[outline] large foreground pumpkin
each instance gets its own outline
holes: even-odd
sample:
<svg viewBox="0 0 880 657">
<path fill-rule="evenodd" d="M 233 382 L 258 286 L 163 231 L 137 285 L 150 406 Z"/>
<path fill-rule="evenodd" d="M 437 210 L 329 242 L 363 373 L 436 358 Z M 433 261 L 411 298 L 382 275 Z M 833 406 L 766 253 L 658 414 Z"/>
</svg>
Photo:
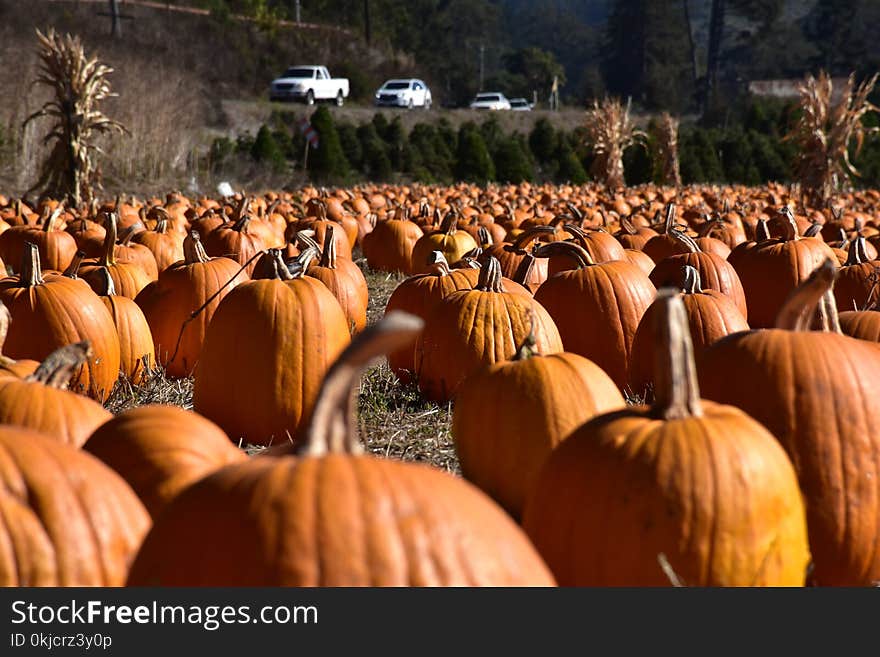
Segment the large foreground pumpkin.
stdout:
<svg viewBox="0 0 880 657">
<path fill-rule="evenodd" d="M 0 426 L 0 537 L 0 586 L 120 586 L 125 583 L 131 561 L 150 525 L 149 516 L 136 496 L 119 476 L 93 456 L 32 431 L 6 426 Z"/>
<path fill-rule="evenodd" d="M 123 477 L 137 494 L 154 519 L 174 497 L 191 484 L 226 465 L 246 460 L 245 454 L 230 442 L 225 433 L 214 424 L 196 413 L 173 406 L 159 405 L 147 405 L 125 411 L 107 421 L 95 430 L 84 446 L 84 450 L 93 454 Z"/>
<path fill-rule="evenodd" d="M 303 275 L 305 264 L 296 277 L 290 274 L 278 250 L 273 249 L 258 262 L 254 280 L 237 285 L 221 302 L 208 328 L 200 359 L 196 368 L 193 399 L 194 409 L 220 426 L 233 440 L 265 445 L 284 441 L 296 435 L 303 427 L 327 370 L 350 340 L 349 327 L 343 311 L 335 297 L 320 280 Z"/>
<path fill-rule="evenodd" d="M 740 407 L 766 426 L 780 441 L 795 465 L 807 505 L 810 545 L 814 563 L 814 581 L 820 585 L 869 585 L 880 580 L 880 406 L 877 402 L 877 392 L 880 388 L 880 349 L 873 343 L 830 332 L 807 330 L 818 303 L 824 298 L 826 308 L 834 311 L 834 298 L 829 294 L 836 266 L 830 259 L 813 274 L 781 308 L 775 329 L 738 333 L 724 338 L 705 351 L 699 362 L 700 383 L 708 398 Z"/>
<path fill-rule="evenodd" d="M 615 383 L 595 364 L 580 355 L 564 352 L 541 356 L 534 347 L 534 337 L 529 336 L 513 358 L 478 371 L 466 378 L 459 390 L 454 407 L 453 434 L 456 450 L 464 476 L 492 497 L 516 518 L 520 517 L 523 507 L 544 462 L 556 445 L 564 440 L 571 432 L 596 414 L 623 407 L 625 402 Z"/>
<path fill-rule="evenodd" d="M 668 586 L 675 577 L 692 586 L 802 586 L 809 560 L 804 509 L 795 472 L 783 449 L 768 431 L 738 408 L 700 400 L 684 303 L 674 291 L 662 290 L 656 312 L 655 404 L 651 407 L 633 407 L 595 417 L 574 432 L 549 457 L 525 510 L 523 525 L 562 586 Z"/>
<path fill-rule="evenodd" d="M 130 574 L 129 585 L 194 586 L 379 586 L 486 585 L 493 586 L 553 585 L 553 578 L 523 533 L 503 511 L 471 485 L 444 472 L 421 465 L 383 459 L 363 453 L 353 415 L 353 391 L 362 368 L 375 357 L 414 339 L 422 321 L 395 312 L 360 334 L 329 371 L 296 455 L 260 456 L 245 463 L 227 467 L 193 485 L 170 503 L 144 542 Z"/>
</svg>

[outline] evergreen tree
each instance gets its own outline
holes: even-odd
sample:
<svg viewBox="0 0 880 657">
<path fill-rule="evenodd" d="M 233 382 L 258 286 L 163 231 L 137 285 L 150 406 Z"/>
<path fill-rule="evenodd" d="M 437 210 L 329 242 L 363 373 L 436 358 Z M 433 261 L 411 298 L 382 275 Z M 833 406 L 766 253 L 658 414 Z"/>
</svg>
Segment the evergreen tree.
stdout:
<svg viewBox="0 0 880 657">
<path fill-rule="evenodd" d="M 260 128 L 249 152 L 255 161 L 269 165 L 276 170 L 284 169 L 285 161 L 284 155 L 278 145 L 269 128 L 264 124 Z"/>
<path fill-rule="evenodd" d="M 462 125 L 458 135 L 458 146 L 456 161 L 456 177 L 464 181 L 484 184 L 495 178 L 494 165 L 481 133 L 474 124 L 469 122 Z"/>
<path fill-rule="evenodd" d="M 317 180 L 324 181 L 342 180 L 349 174 L 349 166 L 342 149 L 331 114 L 326 107 L 320 106 L 311 116 L 310 123 L 318 134 L 319 142 L 318 148 L 310 150 L 308 158 L 308 166 L 311 176 Z"/>
<path fill-rule="evenodd" d="M 361 143 L 357 133 L 357 128 L 349 122 L 339 124 L 337 131 L 343 152 L 347 160 L 352 167 L 359 170 L 362 168 L 363 160 L 363 151 Z"/>
<path fill-rule="evenodd" d="M 538 162 L 542 164 L 549 162 L 553 159 L 557 151 L 559 144 L 559 140 L 555 130 L 548 119 L 542 117 L 536 121 L 532 130 L 529 136 L 529 147 Z"/>
<path fill-rule="evenodd" d="M 399 171 L 404 168 L 405 150 L 407 142 L 407 134 L 398 115 L 387 125 L 382 135 L 387 145 L 387 152 L 393 169 Z"/>
<path fill-rule="evenodd" d="M 557 182 L 569 182 L 573 184 L 584 184 L 588 179 L 588 175 L 582 164 L 566 139 L 560 139 L 556 155 L 555 177 Z"/>
<path fill-rule="evenodd" d="M 361 145 L 362 153 L 362 170 L 370 180 L 379 181 L 388 181 L 392 176 L 392 168 L 391 163 L 387 155 L 385 142 L 379 136 L 373 122 L 360 125 L 357 130 L 357 135 Z"/>
<path fill-rule="evenodd" d="M 519 139 L 515 136 L 501 137 L 496 145 L 493 159 L 496 171 L 496 179 L 501 182 L 516 183 L 532 180 L 534 175 L 529 159 L 523 149 Z"/>
</svg>

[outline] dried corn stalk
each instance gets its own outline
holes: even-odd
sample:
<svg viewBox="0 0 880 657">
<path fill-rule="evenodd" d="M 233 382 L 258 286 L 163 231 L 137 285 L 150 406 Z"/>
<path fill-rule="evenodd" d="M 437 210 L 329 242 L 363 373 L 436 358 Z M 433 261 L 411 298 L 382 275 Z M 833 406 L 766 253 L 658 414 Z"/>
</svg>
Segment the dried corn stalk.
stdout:
<svg viewBox="0 0 880 657">
<path fill-rule="evenodd" d="M 586 120 L 587 138 L 594 156 L 591 172 L 596 179 L 600 181 L 610 190 L 615 190 L 625 186 L 623 159 L 624 151 L 632 145 L 646 145 L 646 134 L 636 128 L 629 115 L 629 103 L 625 108 L 618 99 L 606 98 L 601 103 L 594 101 L 593 107 L 588 110 Z"/>
<path fill-rule="evenodd" d="M 835 193 L 840 190 L 848 174 L 855 176 L 860 175 L 849 160 L 849 148 L 851 141 L 855 138 L 855 153 L 859 154 L 866 135 L 876 132 L 878 128 L 866 128 L 862 123 L 863 115 L 879 109 L 867 100 L 878 78 L 877 74 L 856 87 L 853 74 L 849 77 L 837 103 L 833 103 L 833 85 L 830 76 L 822 70 L 816 78 L 809 74 L 799 89 L 801 116 L 794 128 L 784 139 L 794 141 L 799 147 L 796 172 L 805 201 L 814 207 L 824 207 Z"/>
<path fill-rule="evenodd" d="M 94 197 L 92 187 L 98 183 L 94 157 L 102 151 L 94 141 L 99 134 L 114 132 L 128 132 L 121 124 L 105 116 L 97 107 L 100 102 L 112 95 L 107 75 L 113 70 L 99 62 L 97 57 L 87 58 L 81 40 L 68 34 L 62 37 L 51 28 L 46 36 L 37 29 L 40 64 L 39 74 L 34 83 L 48 86 L 52 91 L 53 97 L 24 121 L 24 125 L 35 119 L 47 117 L 52 120 L 51 129 L 43 140 L 44 144 L 53 144 L 49 155 L 42 165 L 39 179 L 28 191 L 41 190 L 43 195 L 68 199 L 76 207 Z"/>
<path fill-rule="evenodd" d="M 661 116 L 654 135 L 657 143 L 658 151 L 658 157 L 661 170 L 663 184 L 678 187 L 682 185 L 681 181 L 678 151 L 678 138 L 679 120 L 665 111 Z"/>
</svg>

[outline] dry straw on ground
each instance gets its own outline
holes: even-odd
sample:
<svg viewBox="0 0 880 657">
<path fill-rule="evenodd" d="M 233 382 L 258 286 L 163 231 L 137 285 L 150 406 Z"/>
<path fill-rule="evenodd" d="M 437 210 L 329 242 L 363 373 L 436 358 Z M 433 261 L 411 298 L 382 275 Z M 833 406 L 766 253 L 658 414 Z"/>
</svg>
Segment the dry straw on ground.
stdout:
<svg viewBox="0 0 880 657">
<path fill-rule="evenodd" d="M 667 112 L 663 112 L 656 127 L 655 136 L 658 149 L 658 156 L 663 184 L 675 187 L 680 187 L 682 183 L 679 166 L 678 141 L 679 120 L 673 117 Z"/>
<path fill-rule="evenodd" d="M 824 70 L 816 77 L 808 75 L 800 88 L 800 116 L 792 131 L 784 139 L 795 141 L 799 149 L 796 172 L 806 202 L 813 207 L 824 207 L 846 182 L 848 174 L 858 176 L 858 172 L 850 161 L 850 148 L 854 141 L 854 154 L 858 154 L 867 135 L 878 131 L 878 128 L 868 128 L 861 122 L 867 113 L 880 110 L 867 100 L 879 78 L 877 74 L 857 85 L 853 74 L 849 77 L 836 102 L 832 79 Z"/>
</svg>

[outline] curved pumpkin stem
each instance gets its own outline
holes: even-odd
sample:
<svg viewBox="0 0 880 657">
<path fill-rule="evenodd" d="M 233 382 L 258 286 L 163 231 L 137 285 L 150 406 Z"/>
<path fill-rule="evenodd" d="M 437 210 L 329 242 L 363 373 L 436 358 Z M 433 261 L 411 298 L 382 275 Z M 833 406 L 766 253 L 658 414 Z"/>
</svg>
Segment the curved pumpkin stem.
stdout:
<svg viewBox="0 0 880 657">
<path fill-rule="evenodd" d="M 78 271 L 86 255 L 84 251 L 78 250 L 68 266 L 62 273 L 63 276 L 76 280 L 78 277 Z"/>
<path fill-rule="evenodd" d="M 328 224 L 324 236 L 324 247 L 321 253 L 320 266 L 325 268 L 336 269 L 337 263 L 337 256 L 336 241 L 334 238 L 334 230 L 333 226 Z"/>
<path fill-rule="evenodd" d="M 489 256 L 484 262 L 481 267 L 478 282 L 474 289 L 481 291 L 492 292 L 503 292 L 502 281 L 502 274 L 499 260 L 493 256 Z"/>
<path fill-rule="evenodd" d="M 665 211 L 665 217 L 663 225 L 663 234 L 670 234 L 675 228 L 675 221 L 677 209 L 676 205 L 671 202 L 667 204 Z"/>
<path fill-rule="evenodd" d="M 699 271 L 694 267 L 690 265 L 685 265 L 683 268 L 683 283 L 682 288 L 685 294 L 698 294 L 702 293 L 701 278 Z"/>
<path fill-rule="evenodd" d="M 444 254 L 440 251 L 434 251 L 427 257 L 427 267 L 425 273 L 427 274 L 440 276 L 449 275 L 451 271 L 449 264 Z"/>
<path fill-rule="evenodd" d="M 248 214 L 245 214 L 233 224 L 230 228 L 235 231 L 247 234 L 249 233 L 249 225 L 252 220 L 252 216 Z"/>
<path fill-rule="evenodd" d="M 0 365 L 14 363 L 15 361 L 2 355 L 3 346 L 4 346 L 10 325 L 12 320 L 10 311 L 6 305 L 0 300 Z"/>
<path fill-rule="evenodd" d="M 780 212 L 785 220 L 782 224 L 783 232 L 781 236 L 781 241 L 792 241 L 798 238 L 798 230 L 796 221 L 793 213 L 789 206 L 784 206 Z"/>
<path fill-rule="evenodd" d="M 320 253 L 322 250 L 318 242 L 314 239 L 315 235 L 315 231 L 310 229 L 297 231 L 294 235 L 294 241 L 298 243 L 304 249 L 313 248 L 316 252 Z"/>
<path fill-rule="evenodd" d="M 35 243 L 27 242 L 24 247 L 22 260 L 19 277 L 20 283 L 20 287 L 34 287 L 43 283 L 42 273 L 38 247 Z"/>
<path fill-rule="evenodd" d="M 776 318 L 775 327 L 779 329 L 801 331 L 809 330 L 811 320 L 824 296 L 831 291 L 836 275 L 836 266 L 830 259 L 826 259 L 807 279 L 793 290 L 783 304 Z"/>
<path fill-rule="evenodd" d="M 821 233 L 822 225 L 814 221 L 804 233 L 803 236 L 806 237 L 816 237 Z"/>
<path fill-rule="evenodd" d="M 89 341 L 83 341 L 62 347 L 51 353 L 37 368 L 34 372 L 23 379 L 28 382 L 37 382 L 58 389 L 67 389 L 67 388 L 75 370 L 82 366 L 93 354 Z"/>
<path fill-rule="evenodd" d="M 99 296 L 116 296 L 115 284 L 109 270 L 105 267 L 97 269 L 98 281 L 98 287 L 96 291 Z"/>
<path fill-rule="evenodd" d="M 520 262 L 513 276 L 512 280 L 527 288 L 527 281 L 528 281 L 535 264 L 535 255 L 527 253 Z"/>
<path fill-rule="evenodd" d="M 478 241 L 479 247 L 485 248 L 493 245 L 494 241 L 491 234 L 485 226 L 480 226 L 477 230 Z"/>
<path fill-rule="evenodd" d="M 630 235 L 638 235 L 638 230 L 634 224 L 629 216 L 625 217 L 621 217 L 619 221 L 620 226 L 621 230 L 619 232 Z"/>
<path fill-rule="evenodd" d="M 768 221 L 765 219 L 760 219 L 757 223 L 755 229 L 755 242 L 762 242 L 767 241 L 771 239 L 771 235 L 769 229 Z"/>
<path fill-rule="evenodd" d="M 437 233 L 449 235 L 454 235 L 457 231 L 457 213 L 453 210 L 449 210 L 441 221 Z M 439 209 L 437 211 L 439 215 Z"/>
<path fill-rule="evenodd" d="M 424 326 L 423 320 L 401 311 L 392 311 L 377 323 L 369 327 L 356 336 L 327 372 L 315 403 L 304 437 L 304 441 L 296 451 L 299 456 L 320 456 L 332 453 L 360 454 L 365 451 L 358 437 L 356 418 L 357 397 L 356 388 L 361 373 L 375 358 L 405 347 L 413 342 Z"/>
<path fill-rule="evenodd" d="M 277 280 L 291 280 L 293 277 L 288 267 L 280 256 L 280 250 L 274 249 L 269 249 L 264 252 L 257 262 L 253 271 L 252 280 L 262 280 L 266 279 Z"/>
<path fill-rule="evenodd" d="M 557 241 L 544 244 L 534 250 L 533 255 L 540 258 L 547 258 L 555 256 L 566 256 L 575 260 L 578 270 L 595 264 L 594 260 L 588 251 L 581 246 L 572 242 Z"/>
<path fill-rule="evenodd" d="M 164 207 L 157 206 L 152 209 L 159 215 L 156 225 L 153 230 L 156 233 L 164 234 L 167 232 L 170 218 L 170 215 Z"/>
<path fill-rule="evenodd" d="M 50 232 L 55 230 L 55 223 L 60 216 L 64 210 L 64 203 L 60 203 L 49 215 L 44 222 L 42 228 L 43 232 Z"/>
<path fill-rule="evenodd" d="M 201 242 L 199 233 L 195 230 L 191 230 L 183 242 L 184 260 L 187 265 L 199 263 L 206 263 L 210 260 Z"/>
<path fill-rule="evenodd" d="M 687 315 L 683 301 L 677 291 L 671 288 L 665 288 L 658 291 L 653 327 L 654 331 L 655 359 L 654 363 L 655 399 L 651 412 L 654 417 L 665 420 L 672 420 L 701 416 L 703 413 L 694 358 L 694 353 Z"/>
<path fill-rule="evenodd" d="M 530 310 L 529 314 L 530 320 L 530 329 L 528 334 L 512 359 L 514 361 L 522 361 L 534 357 L 540 356 L 537 346 L 537 341 L 535 335 L 535 319 L 534 312 Z"/>
<path fill-rule="evenodd" d="M 554 226 L 537 225 L 526 230 L 521 234 L 517 238 L 512 244 L 510 248 L 515 251 L 523 251 L 527 245 L 542 235 L 549 234 L 553 234 L 555 230 Z"/>
<path fill-rule="evenodd" d="M 826 332 L 832 332 L 842 334 L 842 330 L 839 322 L 839 318 L 836 305 L 836 300 L 833 294 L 833 287 L 824 293 L 818 304 L 816 311 L 816 318 L 819 330 Z"/>
<path fill-rule="evenodd" d="M 701 250 L 697 242 L 691 237 L 681 230 L 674 229 L 667 234 L 677 242 L 685 247 L 689 253 L 700 253 Z"/>
<path fill-rule="evenodd" d="M 118 234 L 118 216 L 115 211 L 106 213 L 106 233 L 103 245 L 103 252 L 98 264 L 105 267 L 116 265 L 115 250 Z"/>
<path fill-rule="evenodd" d="M 843 266 L 851 266 L 863 264 L 869 261 L 866 253 L 865 244 L 865 238 L 859 234 L 854 241 L 850 243 L 846 260 Z"/>
</svg>

